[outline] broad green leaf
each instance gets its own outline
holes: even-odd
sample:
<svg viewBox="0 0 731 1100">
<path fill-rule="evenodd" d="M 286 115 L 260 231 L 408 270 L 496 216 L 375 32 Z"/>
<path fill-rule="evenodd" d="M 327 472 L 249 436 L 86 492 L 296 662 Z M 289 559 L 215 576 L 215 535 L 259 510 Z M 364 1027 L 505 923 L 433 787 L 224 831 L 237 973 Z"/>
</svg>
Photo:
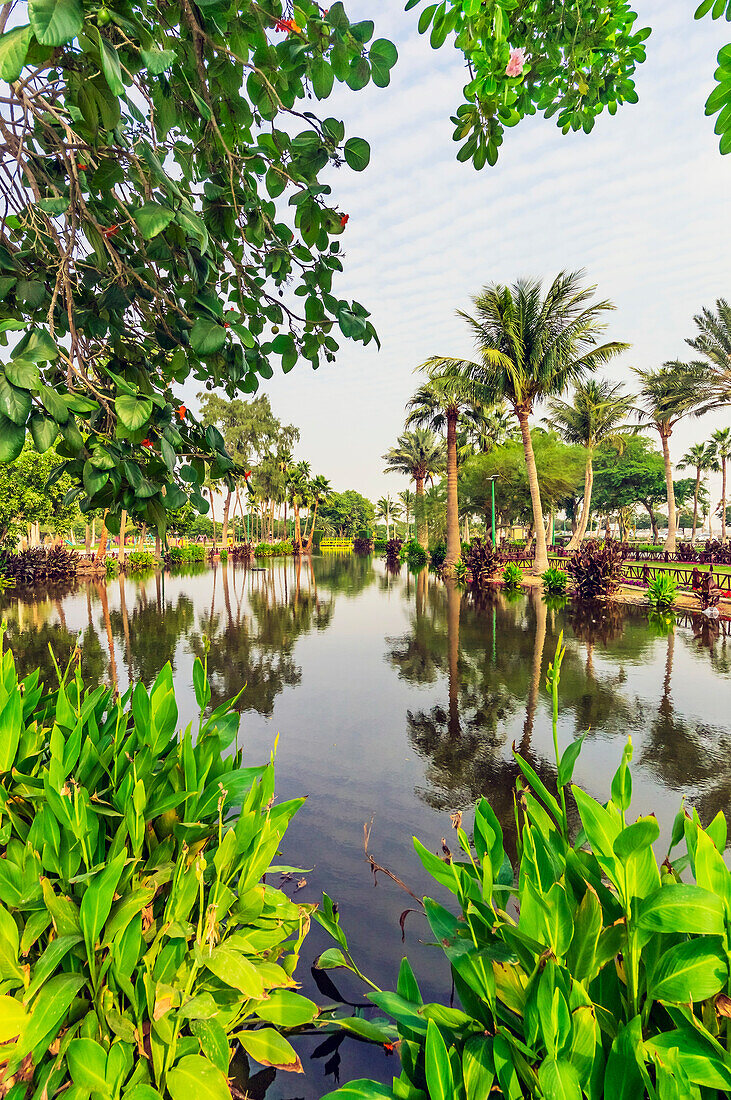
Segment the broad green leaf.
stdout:
<svg viewBox="0 0 731 1100">
<path fill-rule="evenodd" d="M 51 388 L 44 385 L 39 388 L 39 393 L 41 401 L 45 408 L 53 419 L 59 424 L 65 424 L 69 416 L 69 411 L 65 400 Z"/>
<path fill-rule="evenodd" d="M 0 996 L 0 1043 L 5 1043 L 21 1035 L 28 1018 L 22 1002 L 10 996 Z"/>
<path fill-rule="evenodd" d="M 66 1055 L 70 1073 L 74 1084 L 80 1088 L 104 1095 L 110 1095 L 110 1089 L 106 1078 L 107 1054 L 103 1047 L 91 1038 L 75 1038 L 70 1043 Z"/>
<path fill-rule="evenodd" d="M 660 832 L 657 820 L 654 816 L 642 817 L 624 828 L 615 839 L 613 845 L 614 853 L 624 862 L 636 852 L 644 848 L 650 847 L 658 839 Z"/>
<path fill-rule="evenodd" d="M 202 1052 L 217 1068 L 227 1075 L 231 1056 L 227 1035 L 221 1024 L 215 1019 L 196 1019 L 191 1021 L 190 1027 L 192 1032 L 198 1040 L 201 1046 Z"/>
<path fill-rule="evenodd" d="M 538 1077 L 545 1100 L 582 1100 L 582 1091 L 577 1071 L 571 1063 L 565 1059 L 546 1058 L 540 1065 Z"/>
<path fill-rule="evenodd" d="M 29 1021 L 19 1043 L 16 1048 L 15 1058 L 18 1062 L 45 1038 L 50 1043 L 57 1033 L 75 996 L 86 982 L 83 974 L 62 974 L 49 979 L 36 997 Z"/>
<path fill-rule="evenodd" d="M 325 1095 L 321 1100 L 385 1100 L 393 1100 L 394 1094 L 392 1090 L 385 1085 L 366 1079 L 355 1079 L 336 1090 Z"/>
<path fill-rule="evenodd" d="M 108 86 L 113 95 L 122 96 L 125 92 L 125 86 L 122 79 L 122 72 L 119 57 L 116 50 L 104 37 L 100 36 L 100 54 L 102 71 Z"/>
<path fill-rule="evenodd" d="M 283 1070 L 301 1073 L 303 1069 L 299 1057 L 289 1042 L 275 1030 L 270 1028 L 247 1030 L 235 1033 L 235 1037 L 247 1053 L 256 1061 L 263 1065 Z"/>
<path fill-rule="evenodd" d="M 168 1074 L 167 1084 L 172 1100 L 230 1100 L 231 1095 L 225 1074 L 202 1055 L 185 1055 Z"/>
<path fill-rule="evenodd" d="M 143 63 L 152 75 L 159 75 L 167 70 L 172 66 L 176 59 L 176 54 L 174 50 L 168 49 L 164 50 L 153 48 L 140 51 Z"/>
<path fill-rule="evenodd" d="M 344 967 L 348 969 L 352 969 L 352 965 L 343 953 L 339 948 L 329 948 L 318 957 L 315 964 L 317 968 L 322 970 L 333 969 Z"/>
<path fill-rule="evenodd" d="M 166 228 L 176 215 L 174 211 L 159 204 L 151 202 L 137 210 L 133 211 L 133 218 L 145 239 L 152 239 Z"/>
<path fill-rule="evenodd" d="M 239 952 L 223 945 L 213 949 L 210 955 L 204 955 L 203 960 L 206 967 L 226 984 L 241 991 L 245 996 L 258 1000 L 263 997 L 265 988 L 263 979 L 260 972 L 248 958 Z"/>
<path fill-rule="evenodd" d="M 265 1020 L 277 1026 L 289 1029 L 312 1022 L 318 1013 L 317 1006 L 311 1001 L 297 993 L 287 990 L 274 990 L 268 998 L 256 1007 L 256 1014 L 260 1019 Z"/>
<path fill-rule="evenodd" d="M 425 1072 L 430 1100 L 453 1100 L 454 1092 L 454 1081 L 448 1053 L 446 1045 L 439 1029 L 433 1020 L 428 1020 L 425 1054 Z"/>
<path fill-rule="evenodd" d="M 365 139 L 358 137 L 353 137 L 348 139 L 345 143 L 343 151 L 346 162 L 354 171 L 362 171 L 367 167 L 370 160 L 370 148 L 369 144 Z"/>
<path fill-rule="evenodd" d="M 698 938 L 672 946 L 660 958 L 657 965 L 648 980 L 648 994 L 655 999 L 683 1003 L 703 1000 L 716 994 L 725 986 L 728 979 L 728 959 L 716 940 Z"/>
<path fill-rule="evenodd" d="M 22 698 L 19 690 L 15 690 L 7 698 L 0 711 L 0 774 L 10 772 L 15 762 L 17 752 L 23 727 L 23 713 Z M 0 425 L 0 461 L 4 437 L 2 425 Z"/>
<path fill-rule="evenodd" d="M 9 83 L 18 79 L 24 66 L 32 36 L 30 24 L 11 29 L 0 37 L 0 78 Z"/>
<path fill-rule="evenodd" d="M 312 64 L 312 84 L 315 95 L 319 101 L 328 97 L 332 90 L 334 79 L 334 73 L 330 64 L 322 57 L 316 57 Z"/>
<path fill-rule="evenodd" d="M 89 955 L 91 955 L 111 910 L 114 894 L 126 860 L 126 850 L 123 850 L 94 877 L 87 885 L 83 895 L 80 907 L 80 920 Z"/>
<path fill-rule="evenodd" d="M 600 934 L 602 930 L 602 909 L 597 895 L 593 887 L 588 887 L 574 917 L 574 931 L 567 957 L 567 965 L 573 977 L 580 982 L 592 981 L 597 969 L 596 951 Z"/>
<path fill-rule="evenodd" d="M 379 39 L 373 42 L 369 50 L 369 58 L 373 82 L 379 87 L 387 87 L 390 81 L 390 71 L 398 59 L 398 53 L 394 44 L 386 39 Z"/>
<path fill-rule="evenodd" d="M 494 1080 L 495 1074 L 491 1039 L 480 1036 L 472 1036 L 465 1044 L 462 1059 L 462 1069 L 466 1095 L 466 1100 L 484 1100 L 490 1095 Z"/>
<path fill-rule="evenodd" d="M 222 325 L 206 318 L 199 318 L 194 324 L 190 333 L 190 343 L 193 350 L 199 355 L 204 356 L 214 354 L 220 350 L 226 342 L 226 332 Z"/>
<path fill-rule="evenodd" d="M 0 463 L 9 463 L 18 458 L 23 448 L 25 437 L 25 427 L 15 423 L 4 415 L 0 413 Z"/>
<path fill-rule="evenodd" d="M 28 7 L 30 24 L 37 39 L 43 46 L 61 46 L 75 38 L 83 30 L 83 10 L 80 0 L 29 0 Z"/>
<path fill-rule="evenodd" d="M 662 887 L 640 903 L 637 912 L 638 927 L 654 932 L 723 935 L 725 928 L 723 902 L 719 897 L 698 886 L 679 884 Z"/>
<path fill-rule="evenodd" d="M 31 362 L 22 358 L 11 360 L 5 365 L 5 374 L 9 382 L 14 386 L 22 389 L 31 390 L 37 388 L 40 380 L 38 368 Z"/>
<path fill-rule="evenodd" d="M 25 425 L 31 410 L 31 397 L 28 391 L 14 386 L 8 379 L 4 373 L 0 373 L 0 412 L 15 424 L 23 426 Z"/>
<path fill-rule="evenodd" d="M 120 421 L 125 428 L 131 431 L 138 431 L 147 423 L 152 413 L 153 404 L 149 398 L 141 397 L 140 398 L 123 395 L 115 398 L 115 409 Z"/>
<path fill-rule="evenodd" d="M 34 964 L 32 981 L 25 992 L 24 1000 L 27 1004 L 56 969 L 61 961 L 73 947 L 82 941 L 82 937 L 77 935 L 62 935 L 55 938 L 48 945 L 38 961 Z"/>
</svg>

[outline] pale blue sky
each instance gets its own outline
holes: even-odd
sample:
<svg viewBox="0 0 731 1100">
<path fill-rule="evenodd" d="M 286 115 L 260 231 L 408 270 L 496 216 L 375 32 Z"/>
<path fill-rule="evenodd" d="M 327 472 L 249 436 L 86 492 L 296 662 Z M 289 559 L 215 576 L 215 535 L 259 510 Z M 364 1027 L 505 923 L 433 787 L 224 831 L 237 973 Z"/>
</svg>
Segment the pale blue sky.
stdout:
<svg viewBox="0 0 731 1100">
<path fill-rule="evenodd" d="M 470 340 L 454 309 L 469 307 L 469 296 L 489 281 L 509 282 L 521 275 L 548 278 L 561 269 L 586 268 L 588 279 L 617 304 L 608 335 L 633 345 L 611 370 L 617 377 L 628 377 L 631 364 L 649 368 L 690 353 L 683 340 L 695 332 L 691 316 L 720 296 L 729 296 L 728 261 L 731 232 L 730 157 L 720 157 L 713 120 L 703 114 L 719 47 L 731 39 L 731 27 L 724 21 L 693 21 L 694 3 L 683 0 L 638 0 L 639 26 L 652 26 L 647 62 L 637 72 L 638 103 L 600 117 L 591 135 L 562 135 L 552 120 L 534 117 L 507 134 L 497 167 L 480 171 L 456 162 L 449 116 L 459 104 L 463 75 L 456 52 L 446 46 L 436 53 L 415 30 L 419 9 L 404 14 L 402 0 L 377 4 L 354 0 L 346 5 L 351 18 L 374 18 L 377 34 L 396 41 L 400 56 L 389 89 L 339 90 L 328 103 L 328 112 L 344 118 L 348 133 L 366 136 L 373 150 L 369 169 L 360 175 L 345 169 L 331 173 L 336 204 L 351 215 L 342 240 L 346 264 L 335 293 L 361 301 L 371 311 L 382 342 L 382 351 L 344 342 L 336 362 L 313 372 L 303 365 L 266 383 L 276 414 L 301 428 L 300 452 L 339 489 L 353 487 L 373 497 L 405 487 L 397 477 L 383 475 L 381 457 L 402 429 L 404 405 L 417 383 L 412 370 L 430 354 L 470 355 Z M 671 442 L 674 459 L 731 417 L 727 411 L 679 425 Z"/>
</svg>

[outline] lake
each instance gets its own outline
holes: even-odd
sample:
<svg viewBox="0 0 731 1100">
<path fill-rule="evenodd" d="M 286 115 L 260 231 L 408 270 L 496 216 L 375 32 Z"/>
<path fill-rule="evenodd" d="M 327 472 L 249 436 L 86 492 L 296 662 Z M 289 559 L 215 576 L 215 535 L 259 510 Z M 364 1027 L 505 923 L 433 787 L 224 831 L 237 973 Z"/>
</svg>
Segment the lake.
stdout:
<svg viewBox="0 0 731 1100">
<path fill-rule="evenodd" d="M 562 630 L 567 650 L 561 673 L 560 747 L 588 730 L 574 779 L 603 801 L 629 734 L 634 745 L 634 814 L 655 812 L 665 841 L 683 794 L 705 822 L 731 802 L 731 739 L 729 717 L 731 649 L 724 622 L 715 628 L 687 615 L 671 626 L 640 608 L 551 607 L 535 590 L 512 597 L 496 589 L 478 601 L 428 573 L 388 572 L 382 561 L 348 555 L 326 555 L 308 560 L 274 559 L 262 573 L 231 564 L 185 572 L 1 593 L 0 607 L 22 673 L 40 664 L 53 682 L 49 643 L 61 663 L 79 640 L 86 683 L 152 681 L 166 660 L 173 666 L 182 726 L 195 716 L 191 664 L 210 638 L 209 668 L 214 704 L 241 691 L 241 736 L 249 763 L 266 762 L 277 738 L 277 793 L 280 798 L 309 795 L 287 834 L 280 862 L 305 869 L 282 886 L 299 901 L 317 901 L 324 890 L 337 901 L 354 956 L 363 971 L 382 988 L 395 988 L 398 963 L 408 953 L 427 999 L 450 1000 L 450 978 L 441 953 L 428 946 L 427 924 L 417 912 L 401 915 L 417 903 L 382 871 L 375 876 L 364 853 L 364 825 L 370 828 L 369 852 L 417 895 L 437 892 L 413 852 L 413 834 L 436 853 L 451 834 L 450 812 L 461 809 L 470 832 L 470 806 L 482 793 L 490 799 L 511 841 L 514 742 L 548 781 L 554 773 L 550 707 L 544 675 Z M 249 1093 L 270 1100 L 314 1100 L 350 1078 L 367 1075 L 389 1080 L 397 1058 L 378 1048 L 319 1037 L 298 1041 L 305 1077 L 264 1072 Z M 328 941 L 314 924 L 297 972 L 305 993 L 324 1004 L 329 989 L 318 990 L 309 967 Z M 329 971 L 344 999 L 364 1005 L 362 985 Z"/>
</svg>

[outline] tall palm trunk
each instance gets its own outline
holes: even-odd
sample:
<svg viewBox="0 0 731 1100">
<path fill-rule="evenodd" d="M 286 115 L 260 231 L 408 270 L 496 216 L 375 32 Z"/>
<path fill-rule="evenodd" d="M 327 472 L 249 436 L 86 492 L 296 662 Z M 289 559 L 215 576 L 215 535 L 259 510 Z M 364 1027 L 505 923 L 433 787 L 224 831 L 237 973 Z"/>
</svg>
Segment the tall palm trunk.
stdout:
<svg viewBox="0 0 731 1100">
<path fill-rule="evenodd" d="M 671 431 L 668 427 L 660 431 L 664 461 L 668 507 L 668 531 L 664 546 L 665 550 L 669 553 L 674 553 L 676 549 L 676 506 L 672 473 L 672 468 L 669 449 L 669 438 Z"/>
<path fill-rule="evenodd" d="M 301 553 L 301 539 L 300 518 L 298 501 L 294 500 L 293 505 L 295 514 L 294 529 L 294 547 L 297 554 Z"/>
<path fill-rule="evenodd" d="M 726 457 L 721 455 L 722 479 L 722 502 L 721 525 L 721 541 L 724 546 L 727 538 L 726 533 Z"/>
<path fill-rule="evenodd" d="M 312 548 L 315 526 L 317 513 L 319 504 L 319 500 L 315 500 L 313 517 L 306 548 L 306 552 L 310 552 Z"/>
<path fill-rule="evenodd" d="M 88 522 L 85 525 L 85 554 L 88 558 L 91 548 L 91 526 Z"/>
<path fill-rule="evenodd" d="M 590 450 L 587 457 L 585 470 L 584 491 L 584 496 L 581 515 L 578 526 L 568 545 L 568 550 L 574 550 L 578 548 L 585 536 L 589 518 L 593 483 L 593 469 L 592 454 Z"/>
<path fill-rule="evenodd" d="M 416 536 L 418 542 L 424 549 L 428 549 L 428 537 L 425 532 L 424 501 L 424 476 L 415 475 L 416 489 L 416 500 L 414 512 L 415 516 Z"/>
<path fill-rule="evenodd" d="M 447 409 L 447 494 L 446 512 L 447 530 L 447 545 L 443 571 L 447 575 L 453 573 L 456 565 L 461 556 L 461 550 L 458 513 L 458 488 L 457 481 L 458 477 L 457 454 L 457 424 L 458 414 L 457 410 Z"/>
<path fill-rule="evenodd" d="M 454 577 L 448 577 L 447 582 L 447 614 L 448 660 L 449 712 L 448 729 L 451 739 L 459 736 L 461 732 L 459 712 L 459 639 L 461 594 Z"/>
<path fill-rule="evenodd" d="M 229 520 L 229 513 L 232 495 L 232 490 L 229 489 L 225 500 L 224 507 L 222 527 L 222 544 L 225 548 L 227 545 Z"/>
<path fill-rule="evenodd" d="M 535 573 L 542 573 L 548 569 L 548 559 L 539 484 L 535 459 L 530 432 L 527 410 L 521 408 L 516 408 L 516 413 L 520 426 L 533 512 L 533 523 L 535 534 L 535 548 L 534 569 Z"/>
<path fill-rule="evenodd" d="M 536 617 L 536 630 L 534 641 L 531 681 L 526 709 L 526 715 L 519 750 L 520 754 L 524 756 L 530 752 L 535 717 L 539 696 L 542 673 L 543 654 L 547 630 L 547 607 L 540 595 L 536 594 L 533 601 Z"/>
<path fill-rule="evenodd" d="M 120 568 L 124 568 L 125 556 L 125 538 L 127 519 L 127 511 L 122 509 L 120 522 L 119 541 L 118 560 Z"/>
<path fill-rule="evenodd" d="M 213 497 L 213 493 L 212 489 L 209 489 L 209 498 L 211 510 L 211 517 L 213 528 L 213 549 L 215 552 L 216 546 L 216 525 L 214 508 Z"/>
<path fill-rule="evenodd" d="M 694 494 L 693 522 L 692 527 L 691 545 L 694 546 L 696 539 L 696 534 L 698 510 L 698 501 L 701 478 L 701 467 L 696 467 L 696 478 Z"/>
<path fill-rule="evenodd" d="M 103 561 L 106 553 L 107 537 L 107 530 L 105 522 L 107 511 L 105 508 L 102 521 L 102 526 L 99 544 L 96 552 L 95 559 L 97 561 Z"/>
</svg>

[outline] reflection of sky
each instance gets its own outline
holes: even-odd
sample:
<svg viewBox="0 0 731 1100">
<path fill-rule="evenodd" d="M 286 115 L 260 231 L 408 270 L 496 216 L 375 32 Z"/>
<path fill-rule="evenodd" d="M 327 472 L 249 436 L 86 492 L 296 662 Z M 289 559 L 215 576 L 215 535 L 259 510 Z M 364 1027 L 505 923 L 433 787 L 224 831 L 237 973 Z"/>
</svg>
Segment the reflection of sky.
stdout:
<svg viewBox="0 0 731 1100">
<path fill-rule="evenodd" d="M 402 429 L 404 405 L 415 385 L 412 369 L 431 354 L 472 354 L 469 336 L 454 310 L 469 306 L 469 296 L 490 280 L 510 281 L 521 275 L 547 277 L 562 268 L 586 268 L 589 280 L 617 304 L 609 335 L 634 346 L 612 370 L 628 379 L 630 365 L 649 367 L 690 354 L 683 339 L 693 333 L 692 315 L 728 291 L 727 264 L 730 230 L 728 159 L 720 157 L 713 119 L 704 116 L 704 103 L 712 87 L 717 50 L 731 38 L 726 20 L 692 20 L 695 5 L 684 0 L 642 0 L 637 26 L 652 26 L 647 59 L 637 72 L 639 103 L 601 114 L 591 134 L 562 135 L 552 119 L 530 118 L 506 133 L 497 166 L 479 172 L 456 162 L 451 122 L 465 78 L 457 53 L 447 45 L 437 52 L 415 30 L 422 6 L 404 13 L 404 4 L 353 0 L 345 5 L 352 19 L 374 18 L 377 33 L 395 40 L 400 54 L 389 89 L 368 88 L 355 94 L 337 84 L 326 112 L 345 119 L 348 133 L 365 136 L 373 146 L 371 164 L 361 175 L 343 168 L 329 173 L 336 204 L 351 215 L 341 242 L 346 254 L 344 272 L 333 285 L 337 296 L 357 299 L 371 310 L 384 350 L 344 342 L 335 364 L 325 364 L 314 374 L 304 363 L 285 377 L 278 373 L 266 386 L 277 415 L 302 428 L 300 452 L 341 489 L 351 485 L 373 498 L 402 487 L 397 478 L 383 478 L 380 458 Z M 671 452 L 676 462 L 690 444 L 727 420 L 723 413 L 681 423 L 672 435 Z M 323 409 L 336 411 L 323 428 Z"/>
<path fill-rule="evenodd" d="M 278 734 L 277 791 L 282 799 L 307 794 L 308 801 L 292 823 L 280 861 L 309 869 L 299 899 L 316 902 L 323 888 L 340 903 L 342 921 L 361 967 L 382 986 L 393 987 L 400 958 L 408 950 L 428 997 L 449 998 L 448 976 L 420 940 L 428 938 L 419 916 L 408 917 L 405 946 L 401 942 L 398 915 L 414 902 L 381 875 L 377 890 L 363 855 L 363 825 L 375 816 L 371 844 L 376 859 L 399 875 L 418 894 L 435 891 L 414 854 L 411 837 L 416 834 L 435 852 L 451 829 L 447 812 L 433 810 L 417 792 L 430 790 L 435 760 L 417 754 L 407 736 L 407 714 L 448 707 L 446 592 L 431 576 L 422 619 L 435 665 L 434 682 L 416 685 L 400 674 L 391 657 L 394 639 L 414 639 L 416 585 L 412 579 L 407 600 L 405 569 L 384 589 L 380 562 L 362 588 L 350 587 L 332 560 L 313 560 L 320 602 L 335 601 L 328 627 L 308 629 L 294 640 L 291 654 L 301 680 L 276 694 L 272 719 L 250 710 L 243 715 L 240 739 L 247 764 L 265 761 Z M 643 757 L 661 702 L 669 640 L 652 634 L 636 611 L 605 650 L 598 642 L 592 651 L 593 675 L 602 692 L 598 729 L 588 737 L 575 778 L 595 796 L 605 799 L 628 732 L 632 732 L 636 761 Z M 521 739 L 533 658 L 535 610 L 526 600 L 498 613 L 497 675 L 492 664 L 492 611 L 480 617 L 465 597 L 461 609 L 461 666 L 471 678 L 468 695 L 496 687 L 495 676 L 519 695 L 498 727 L 497 746 L 478 753 L 478 771 L 488 795 L 509 804 L 509 781 L 491 771 L 491 761 L 509 761 L 511 741 Z M 697 647 L 688 628 L 677 627 L 670 694 L 677 720 L 692 731 L 696 725 L 713 728 L 709 740 L 690 737 L 687 773 L 710 769 L 709 788 L 723 779 L 727 754 L 709 769 L 726 737 L 729 676 L 713 669 L 708 651 Z M 564 626 L 568 651 L 561 679 L 565 698 L 558 733 L 562 749 L 577 732 L 577 708 L 593 691 L 586 674 L 587 652 L 561 613 L 549 614 L 531 751 L 539 767 L 552 758 L 550 703 L 544 684 L 546 667 L 555 650 L 556 632 Z M 159 662 L 172 657 L 182 725 L 196 717 L 191 680 L 191 641 L 212 611 L 226 624 L 222 568 L 218 568 L 213 602 L 213 573 L 164 578 L 164 603 L 175 608 L 182 598 L 193 602 L 191 625 Z M 634 771 L 634 813 L 655 811 L 665 834 L 679 805 L 680 791 L 668 790 L 648 759 Z M 265 576 L 227 567 L 232 615 L 241 614 L 253 635 L 252 653 L 257 656 L 256 620 L 248 594 L 265 587 Z M 360 1047 L 343 1050 L 343 1077 L 393 1071 L 378 1051 Z M 325 1093 L 320 1064 L 296 1089 L 277 1081 L 266 1100 L 283 1100 L 297 1094 L 311 1100 Z M 61 602 L 70 631 L 87 628 L 87 600 L 84 588 Z M 126 605 L 131 617 L 144 592 L 149 606 L 157 600 L 155 577 L 142 582 L 126 581 Z M 301 980 L 309 982 L 308 965 L 325 943 L 316 930 L 303 950 Z M 103 650 L 107 644 L 101 604 L 92 587 L 92 619 Z M 124 636 L 121 627 L 115 633 L 115 658 L 122 688 L 125 684 Z M 107 589 L 111 617 L 120 616 L 119 584 L 115 580 Z M 278 601 L 283 598 L 283 564 L 272 565 Z M 296 591 L 294 566 L 287 565 L 287 588 L 290 601 Z M 53 600 L 41 610 L 51 624 L 59 621 Z M 3 596 L 13 630 L 15 596 Z M 301 592 L 310 590 L 309 570 L 302 564 Z M 342 990 L 358 1000 L 359 986 L 343 981 Z M 450 774 L 441 774 L 440 793 L 449 792 Z M 155 651 L 154 621 L 144 644 Z M 718 808 L 710 797 L 703 810 Z M 32 607 L 23 616 L 32 623 Z"/>
</svg>

